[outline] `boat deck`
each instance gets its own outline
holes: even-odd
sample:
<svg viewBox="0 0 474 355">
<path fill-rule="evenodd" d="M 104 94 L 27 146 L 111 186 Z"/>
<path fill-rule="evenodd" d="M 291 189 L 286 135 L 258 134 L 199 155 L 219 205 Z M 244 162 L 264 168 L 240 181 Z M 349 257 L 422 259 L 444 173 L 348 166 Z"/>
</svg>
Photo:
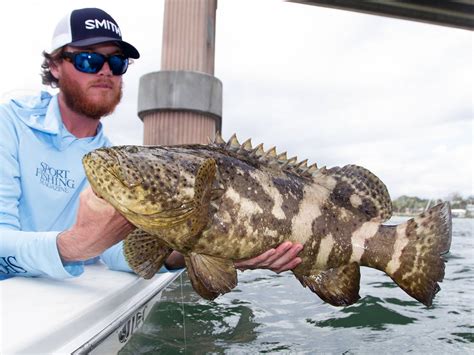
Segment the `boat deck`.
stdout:
<svg viewBox="0 0 474 355">
<path fill-rule="evenodd" d="M 124 345 L 131 335 L 143 322 L 152 305 L 160 298 L 162 292 L 182 271 L 157 274 L 152 280 L 144 280 L 131 273 L 112 271 L 102 264 L 86 265 L 84 274 L 77 278 L 66 280 L 56 280 L 41 278 L 13 278 L 0 282 L 0 354 L 33 353 L 74 353 L 78 354 L 96 352 L 100 347 L 100 353 L 115 353 Z"/>
</svg>

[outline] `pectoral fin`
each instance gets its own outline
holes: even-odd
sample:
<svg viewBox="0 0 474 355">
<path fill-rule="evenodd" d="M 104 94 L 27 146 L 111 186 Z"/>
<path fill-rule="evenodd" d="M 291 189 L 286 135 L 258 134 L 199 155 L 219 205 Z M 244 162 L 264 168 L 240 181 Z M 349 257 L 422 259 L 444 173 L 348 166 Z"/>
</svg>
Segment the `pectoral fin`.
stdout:
<svg viewBox="0 0 474 355">
<path fill-rule="evenodd" d="M 237 274 L 232 261 L 227 259 L 223 259 L 206 255 L 192 253 L 185 257 L 188 275 L 195 291 L 202 297 L 209 300 L 213 300 L 220 295 L 231 291 L 237 284 Z"/>
<path fill-rule="evenodd" d="M 297 276 L 301 283 L 305 286 L 307 286 L 323 300 L 335 306 L 345 306 L 353 304 L 360 298 L 359 294 L 360 274 L 360 266 L 356 263 L 352 263 L 338 268 L 333 268 L 322 272 L 316 275 L 304 276 Z"/>
<path fill-rule="evenodd" d="M 194 189 L 194 198 L 193 203 L 195 207 L 187 223 L 187 227 L 189 230 L 184 234 L 186 241 L 182 243 L 186 248 L 191 249 L 200 236 L 200 232 L 205 228 L 209 220 L 210 203 L 213 196 L 213 186 L 217 169 L 214 159 L 206 159 L 200 166 L 196 174 L 196 177 Z"/>
<path fill-rule="evenodd" d="M 129 265 L 134 272 L 145 279 L 149 279 L 154 276 L 157 271 L 162 267 L 166 259 L 172 250 L 168 247 L 156 236 L 150 234 L 140 229 L 137 229 L 129 234 L 124 241 L 124 255 Z"/>
<path fill-rule="evenodd" d="M 214 159 L 209 158 L 204 161 L 200 166 L 197 172 L 196 176 L 195 187 L 195 200 L 201 205 L 208 204 L 211 198 L 212 189 L 217 170 L 216 163 Z"/>
</svg>

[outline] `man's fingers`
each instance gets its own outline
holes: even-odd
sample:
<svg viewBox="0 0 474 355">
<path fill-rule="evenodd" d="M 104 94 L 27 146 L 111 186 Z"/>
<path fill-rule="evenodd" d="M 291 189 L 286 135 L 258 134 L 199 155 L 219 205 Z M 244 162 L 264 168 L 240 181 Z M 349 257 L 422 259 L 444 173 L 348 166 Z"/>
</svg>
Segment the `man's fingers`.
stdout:
<svg viewBox="0 0 474 355">
<path fill-rule="evenodd" d="M 271 249 L 256 257 L 251 259 L 239 261 L 234 263 L 235 267 L 242 270 L 247 269 L 256 269 L 258 268 L 269 269 L 276 272 L 281 272 L 292 269 L 301 263 L 301 258 L 297 258 L 297 254 L 303 249 L 302 245 L 298 243 L 294 244 L 290 242 L 284 242 L 275 249 Z"/>
<path fill-rule="evenodd" d="M 275 254 L 276 250 L 274 249 L 270 249 L 268 250 L 262 254 L 256 257 L 251 259 L 238 261 L 234 262 L 235 267 L 239 269 L 254 269 L 263 266 L 263 265 L 271 256 Z"/>
<path fill-rule="evenodd" d="M 264 265 L 262 265 L 263 266 L 271 268 L 272 265 L 278 260 L 284 256 L 291 249 L 293 244 L 290 242 L 285 242 L 281 244 L 275 249 L 274 250 L 275 252 L 271 255 L 269 255 L 266 259 L 261 261 L 265 264 Z"/>
<path fill-rule="evenodd" d="M 278 268 L 272 268 L 272 271 L 279 273 L 290 270 L 294 269 L 297 266 L 302 262 L 302 259 L 298 257 L 295 258 L 291 260 L 287 263 Z"/>
<path fill-rule="evenodd" d="M 301 259 L 297 257 L 298 253 L 304 248 L 301 244 L 294 244 L 294 245 L 290 243 L 290 247 L 282 247 L 281 250 L 278 250 L 281 246 L 277 249 L 278 257 L 275 258 L 269 266 L 270 269 L 276 272 L 280 272 L 292 269 L 301 263 Z"/>
</svg>

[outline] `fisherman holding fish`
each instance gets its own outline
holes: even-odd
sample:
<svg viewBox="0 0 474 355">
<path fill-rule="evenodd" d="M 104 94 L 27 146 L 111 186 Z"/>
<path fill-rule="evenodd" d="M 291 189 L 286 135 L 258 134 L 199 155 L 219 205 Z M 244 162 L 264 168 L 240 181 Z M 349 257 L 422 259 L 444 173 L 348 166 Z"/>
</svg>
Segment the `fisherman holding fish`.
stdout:
<svg viewBox="0 0 474 355">
<path fill-rule="evenodd" d="M 136 47 L 122 40 L 121 31 L 114 19 L 104 11 L 96 8 L 86 8 L 72 11 L 58 23 L 53 36 L 51 51 L 43 53 L 42 76 L 43 84 L 60 89 L 56 96 L 43 91 L 37 96 L 14 99 L 0 107 L 0 280 L 15 276 L 44 276 L 61 279 L 79 276 L 83 273 L 84 264 L 95 262 L 100 258 L 113 270 L 131 271 L 124 257 L 122 240 L 136 228 L 106 201 L 96 196 L 88 186 L 81 160 L 85 154 L 98 148 L 112 145 L 103 130 L 100 120 L 114 111 L 122 97 L 122 76 L 126 72 L 131 59 L 140 58 Z M 302 261 L 297 255 L 302 249 L 302 244 L 285 242 L 256 257 L 234 263 L 240 270 L 262 268 L 280 272 L 293 269 Z M 164 264 L 169 269 L 184 267 L 182 254 L 173 251 Z"/>
</svg>

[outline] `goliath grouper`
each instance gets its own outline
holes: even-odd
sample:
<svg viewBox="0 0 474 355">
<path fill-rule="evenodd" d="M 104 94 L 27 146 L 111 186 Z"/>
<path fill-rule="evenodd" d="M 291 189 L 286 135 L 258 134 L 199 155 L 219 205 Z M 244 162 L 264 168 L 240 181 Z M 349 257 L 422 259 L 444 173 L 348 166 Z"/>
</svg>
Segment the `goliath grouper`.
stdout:
<svg viewBox="0 0 474 355">
<path fill-rule="evenodd" d="M 325 301 L 336 306 L 349 305 L 359 300 L 360 266 L 368 266 L 385 272 L 409 295 L 430 307 L 444 275 L 444 260 L 441 256 L 449 251 L 451 240 L 451 217 L 449 203 L 440 204 L 398 226 L 382 225 L 392 214 L 391 199 L 384 184 L 367 169 L 353 165 L 328 169 L 286 158 L 286 153 L 277 154 L 275 148 L 264 151 L 262 145 L 253 148 L 249 140 L 241 145 L 234 135 L 227 143 L 219 136 L 209 145 L 151 146 L 121 146 L 98 149 L 86 155 L 83 160 L 87 177 L 95 193 L 109 202 L 128 220 L 139 228 L 124 240 L 124 251 L 128 262 L 137 275 L 150 279 L 160 268 L 173 249 L 184 254 L 188 274 L 195 291 L 205 299 L 212 299 L 233 289 L 237 284 L 237 274 L 233 261 L 251 258 L 286 241 L 301 243 L 304 247 L 300 254 L 302 262 L 292 271 L 299 281 Z"/>
</svg>

